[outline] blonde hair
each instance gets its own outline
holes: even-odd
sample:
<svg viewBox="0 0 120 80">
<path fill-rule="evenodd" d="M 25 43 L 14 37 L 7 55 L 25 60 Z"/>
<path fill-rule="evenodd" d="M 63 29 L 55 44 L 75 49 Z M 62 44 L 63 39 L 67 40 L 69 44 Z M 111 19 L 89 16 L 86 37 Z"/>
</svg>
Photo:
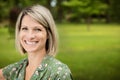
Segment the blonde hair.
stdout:
<svg viewBox="0 0 120 80">
<path fill-rule="evenodd" d="M 43 25 L 46 30 L 48 37 L 47 41 L 46 42 L 46 51 L 48 55 L 53 55 L 54 57 L 57 52 L 58 42 L 58 37 L 55 23 L 51 14 L 49 10 L 46 8 L 40 5 L 34 5 L 29 7 L 28 7 L 22 10 L 18 17 L 16 24 L 16 39 L 15 37 L 16 41 L 16 45 L 18 49 L 21 53 L 26 53 L 25 49 L 24 49 L 20 43 L 19 36 L 19 34 L 21 26 L 21 22 L 24 16 L 27 15 L 28 15 L 38 22 L 42 25 Z"/>
</svg>

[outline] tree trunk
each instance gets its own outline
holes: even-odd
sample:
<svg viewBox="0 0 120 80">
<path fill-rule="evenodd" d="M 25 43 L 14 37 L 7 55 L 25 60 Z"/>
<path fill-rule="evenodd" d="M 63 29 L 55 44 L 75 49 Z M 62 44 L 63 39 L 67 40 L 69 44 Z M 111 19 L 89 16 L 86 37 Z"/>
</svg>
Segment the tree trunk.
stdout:
<svg viewBox="0 0 120 80">
<path fill-rule="evenodd" d="M 89 15 L 86 20 L 87 26 L 87 31 L 90 31 L 90 25 L 92 21 L 92 19 Z"/>
</svg>

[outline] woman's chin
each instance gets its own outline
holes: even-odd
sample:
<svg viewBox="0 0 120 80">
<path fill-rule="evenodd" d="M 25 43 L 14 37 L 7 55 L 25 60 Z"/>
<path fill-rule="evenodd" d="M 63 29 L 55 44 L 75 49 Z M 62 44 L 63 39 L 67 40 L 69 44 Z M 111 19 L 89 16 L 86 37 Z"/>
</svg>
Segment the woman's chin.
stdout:
<svg viewBox="0 0 120 80">
<path fill-rule="evenodd" d="M 28 54 L 29 53 L 35 53 L 37 51 L 35 50 L 26 50 Z"/>
</svg>

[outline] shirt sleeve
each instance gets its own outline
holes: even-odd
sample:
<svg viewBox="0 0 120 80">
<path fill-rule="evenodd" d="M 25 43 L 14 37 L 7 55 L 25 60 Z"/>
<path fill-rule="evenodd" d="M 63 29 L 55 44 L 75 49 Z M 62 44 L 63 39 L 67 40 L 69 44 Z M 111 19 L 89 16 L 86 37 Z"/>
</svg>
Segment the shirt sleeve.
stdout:
<svg viewBox="0 0 120 80">
<path fill-rule="evenodd" d="M 15 64 L 11 64 L 9 65 L 4 68 L 3 67 L 2 73 L 3 71 L 3 76 L 4 76 L 6 80 L 11 80 L 11 75 L 15 70 Z"/>
<path fill-rule="evenodd" d="M 23 59 L 15 63 L 9 65 L 3 68 L 2 73 L 3 71 L 3 76 L 4 76 L 6 80 L 14 80 L 14 77 L 15 79 L 18 75 L 19 71 L 23 65 L 24 61 L 25 63 L 27 59 L 25 59 L 27 58 Z"/>
</svg>

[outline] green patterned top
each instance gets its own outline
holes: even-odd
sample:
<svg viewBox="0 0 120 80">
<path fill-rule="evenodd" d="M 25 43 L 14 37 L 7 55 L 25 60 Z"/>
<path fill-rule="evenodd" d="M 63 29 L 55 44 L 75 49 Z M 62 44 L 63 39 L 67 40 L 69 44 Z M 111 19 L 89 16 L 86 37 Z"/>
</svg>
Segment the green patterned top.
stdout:
<svg viewBox="0 0 120 80">
<path fill-rule="evenodd" d="M 66 65 L 54 58 L 55 57 L 50 56 L 46 55 L 48 56 L 45 56 L 38 68 L 36 69 L 30 80 L 73 80 L 71 74 L 70 69 L 66 66 L 68 65 Z M 28 59 L 26 59 L 28 58 L 24 59 L 16 63 L 9 65 L 3 69 L 3 74 L 6 79 L 7 80 L 24 80 L 25 78 L 25 69 L 28 63 Z"/>
</svg>

